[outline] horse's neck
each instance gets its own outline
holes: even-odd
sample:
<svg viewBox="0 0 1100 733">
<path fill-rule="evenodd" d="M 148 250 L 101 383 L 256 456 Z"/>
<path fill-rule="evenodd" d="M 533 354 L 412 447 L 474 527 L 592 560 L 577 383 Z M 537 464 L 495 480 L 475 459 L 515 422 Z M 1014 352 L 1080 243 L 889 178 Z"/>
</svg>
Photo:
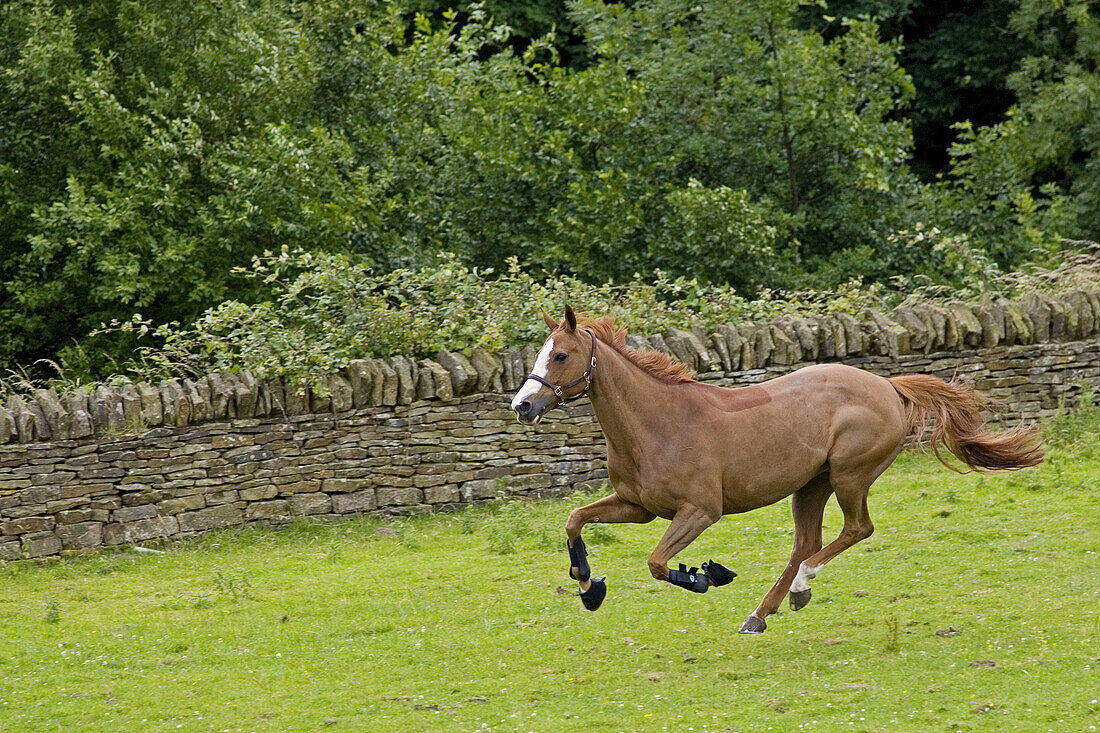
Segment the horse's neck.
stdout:
<svg viewBox="0 0 1100 733">
<path fill-rule="evenodd" d="M 593 373 L 593 385 L 590 393 L 594 411 L 606 438 L 617 453 L 624 457 L 637 457 L 639 452 L 645 451 L 645 442 L 660 438 L 660 434 L 668 423 L 667 419 L 669 392 L 673 387 L 654 378 L 610 346 L 600 342 L 597 365 Z"/>
</svg>

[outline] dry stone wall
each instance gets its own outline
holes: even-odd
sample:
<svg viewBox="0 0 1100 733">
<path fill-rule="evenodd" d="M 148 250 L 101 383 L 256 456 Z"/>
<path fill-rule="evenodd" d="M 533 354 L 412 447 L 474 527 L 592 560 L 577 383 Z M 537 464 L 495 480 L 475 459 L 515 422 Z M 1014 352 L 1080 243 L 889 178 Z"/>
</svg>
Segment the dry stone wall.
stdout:
<svg viewBox="0 0 1100 733">
<path fill-rule="evenodd" d="M 300 516 L 327 519 L 358 513 L 393 514 L 454 510 L 497 496 L 555 497 L 606 480 L 602 437 L 589 405 L 572 406 L 536 428 L 518 425 L 508 409 L 508 398 L 529 371 L 538 345 L 520 351 L 441 353 L 431 360 L 399 357 L 357 360 L 315 392 L 290 389 L 277 379 L 261 380 L 249 374 L 212 374 L 201 379 L 97 388 L 62 396 L 47 390 L 28 400 L 12 396 L 0 412 L 0 560 L 39 557 L 102 546 L 191 536 L 211 529 L 253 523 L 278 523 Z M 1055 297 L 1032 294 L 1018 301 L 899 308 L 888 315 L 874 312 L 723 325 L 714 331 L 674 329 L 630 342 L 671 353 L 696 368 L 701 379 L 731 386 L 762 381 L 812 362 L 840 361 L 882 374 L 925 372 L 948 378 L 957 374 L 1002 402 L 1002 420 L 1037 419 L 1074 403 L 1082 381 L 1100 388 L 1100 292 L 1074 291 Z"/>
</svg>

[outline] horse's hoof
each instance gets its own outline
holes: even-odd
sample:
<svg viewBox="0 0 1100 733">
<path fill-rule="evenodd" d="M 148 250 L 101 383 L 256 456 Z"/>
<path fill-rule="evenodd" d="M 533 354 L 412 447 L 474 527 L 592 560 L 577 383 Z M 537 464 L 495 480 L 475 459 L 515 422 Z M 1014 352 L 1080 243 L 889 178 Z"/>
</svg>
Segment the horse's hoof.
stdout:
<svg viewBox="0 0 1100 733">
<path fill-rule="evenodd" d="M 710 561 L 701 566 L 711 585 L 718 587 L 728 584 L 735 578 L 737 573 L 714 561 Z"/>
<path fill-rule="evenodd" d="M 591 583 L 588 589 L 579 593 L 579 596 L 585 608 L 590 611 L 595 611 L 599 608 L 606 596 L 607 588 L 604 578 L 591 578 Z"/>
<path fill-rule="evenodd" d="M 807 588 L 806 590 L 798 591 L 790 591 L 789 596 L 790 607 L 792 611 L 798 611 L 805 607 L 809 602 L 811 598 L 811 589 Z"/>
<path fill-rule="evenodd" d="M 750 615 L 746 620 L 740 629 L 738 633 L 747 634 L 756 634 L 763 633 L 766 628 L 766 624 L 764 620 L 759 618 L 754 615 Z"/>
</svg>

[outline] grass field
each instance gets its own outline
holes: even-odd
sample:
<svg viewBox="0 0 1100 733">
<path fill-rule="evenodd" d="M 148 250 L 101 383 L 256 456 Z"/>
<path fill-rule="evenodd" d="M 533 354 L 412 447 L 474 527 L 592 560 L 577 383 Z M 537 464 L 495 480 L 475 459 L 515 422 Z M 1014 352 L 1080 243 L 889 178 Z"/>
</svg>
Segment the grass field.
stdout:
<svg viewBox="0 0 1100 733">
<path fill-rule="evenodd" d="M 223 532 L 165 548 L 165 555 L 128 551 L 44 564 L 20 562 L 0 566 L 0 729 L 7 731 L 313 731 L 559 731 L 942 731 L 961 730 L 1084 731 L 1100 726 L 1100 576 L 1100 422 L 1095 415 L 1066 418 L 1047 430 L 1054 454 L 1041 469 L 1005 476 L 954 475 L 925 456 L 907 454 L 873 487 L 870 506 L 877 534 L 831 563 L 816 581 L 810 607 L 773 616 L 763 636 L 738 635 L 737 629 L 785 564 L 793 534 L 788 501 L 747 515 L 726 517 L 677 558 L 695 564 L 713 557 L 740 572 L 734 583 L 700 596 L 651 580 L 644 561 L 666 523 L 586 529 L 594 572 L 608 575 L 609 596 L 598 613 L 584 612 L 567 577 L 562 527 L 569 509 L 592 496 L 534 504 L 508 503 L 455 515 Z M 826 538 L 840 529 L 835 502 L 826 515 Z"/>
</svg>

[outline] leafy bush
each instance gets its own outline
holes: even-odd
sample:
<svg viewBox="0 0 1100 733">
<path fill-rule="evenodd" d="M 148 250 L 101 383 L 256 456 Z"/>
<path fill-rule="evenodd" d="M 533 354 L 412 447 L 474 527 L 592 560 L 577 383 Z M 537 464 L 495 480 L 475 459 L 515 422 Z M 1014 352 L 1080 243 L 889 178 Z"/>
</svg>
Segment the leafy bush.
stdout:
<svg viewBox="0 0 1100 733">
<path fill-rule="evenodd" d="M 144 348 L 141 360 L 131 368 L 144 376 L 244 369 L 262 376 L 279 374 L 296 381 L 318 382 L 322 376 L 359 357 L 396 355 L 433 356 L 439 349 L 466 350 L 479 346 L 492 350 L 540 342 L 546 334 L 539 310 L 559 311 L 567 302 L 580 311 L 614 315 L 619 324 L 641 335 L 694 324 L 705 326 L 745 319 L 768 318 L 779 314 L 857 310 L 877 302 L 875 291 L 852 284 L 836 291 L 789 296 L 770 292 L 750 302 L 728 286 L 707 285 L 693 279 L 668 277 L 659 271 L 651 283 L 637 278 L 626 284 L 593 285 L 569 276 L 536 279 L 513 259 L 504 272 L 471 269 L 446 256 L 439 265 L 416 270 L 400 269 L 380 275 L 342 255 L 285 250 L 257 258 L 242 275 L 263 281 L 275 297 L 253 305 L 230 300 L 210 310 L 190 325 L 174 323 L 157 327 L 138 316 L 107 328 L 153 337 L 158 344 Z"/>
<path fill-rule="evenodd" d="M 466 351 L 479 346 L 491 350 L 537 344 L 546 337 L 540 309 L 546 308 L 557 319 L 564 303 L 596 315 L 610 314 L 630 332 L 641 335 L 694 326 L 710 329 L 723 323 L 767 319 L 786 314 L 859 313 L 869 307 L 887 308 L 903 300 L 976 299 L 989 292 L 1010 296 L 1026 291 L 1100 286 L 1100 252 L 1070 256 L 1059 268 L 1035 268 L 1003 274 L 962 238 L 945 238 L 934 230 L 906 235 L 926 237 L 941 266 L 955 268 L 964 287 L 947 287 L 925 276 L 902 279 L 897 290 L 851 282 L 837 289 L 797 292 L 761 291 L 756 299 L 747 299 L 732 288 L 657 272 L 649 283 L 638 277 L 625 284 L 593 285 L 569 276 L 536 278 L 512 259 L 504 272 L 472 269 L 447 256 L 437 266 L 375 274 L 370 267 L 341 255 L 286 250 L 258 257 L 242 276 L 262 280 L 275 297 L 257 304 L 226 301 L 187 326 L 177 323 L 156 326 L 138 316 L 126 322 L 114 322 L 107 330 L 129 332 L 152 340 L 127 369 L 140 379 L 223 370 L 249 370 L 260 376 L 280 375 L 296 382 L 322 384 L 324 375 L 345 366 L 351 359 L 399 354 L 431 358 L 441 349 Z"/>
</svg>

